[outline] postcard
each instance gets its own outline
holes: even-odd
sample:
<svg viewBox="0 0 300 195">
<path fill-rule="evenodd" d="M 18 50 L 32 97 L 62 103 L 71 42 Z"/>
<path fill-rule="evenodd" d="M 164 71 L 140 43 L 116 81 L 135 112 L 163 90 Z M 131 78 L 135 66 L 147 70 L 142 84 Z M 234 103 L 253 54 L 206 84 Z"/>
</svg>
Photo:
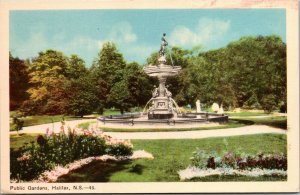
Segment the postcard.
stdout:
<svg viewBox="0 0 300 195">
<path fill-rule="evenodd" d="M 1 192 L 9 194 L 80 193 L 243 193 L 266 192 L 299 192 L 299 61 L 298 0 L 273 0 L 263 1 L 251 0 L 155 1 L 142 0 L 106 1 L 102 0 L 92 1 L 73 0 L 53 1 L 19 1 L 5 0 L 0 2 L 1 36 L 1 82 L 0 115 L 1 123 Z"/>
</svg>

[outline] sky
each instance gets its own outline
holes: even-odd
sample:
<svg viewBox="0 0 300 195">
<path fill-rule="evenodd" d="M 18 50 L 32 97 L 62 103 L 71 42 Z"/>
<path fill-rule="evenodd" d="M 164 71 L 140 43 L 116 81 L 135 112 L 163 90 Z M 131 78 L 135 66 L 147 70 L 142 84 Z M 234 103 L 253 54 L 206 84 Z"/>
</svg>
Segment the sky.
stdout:
<svg viewBox="0 0 300 195">
<path fill-rule="evenodd" d="M 149 9 L 145 10 L 44 10 L 40 11 L 36 10 L 24 11 L 15 10 L 10 12 L 10 50 L 13 56 L 23 59 L 36 57 L 40 51 L 45 51 L 48 49 L 54 49 L 62 52 L 66 55 L 76 54 L 86 61 L 86 66 L 91 66 L 92 62 L 97 56 L 103 44 L 107 41 L 113 41 L 128 63 L 134 61 L 144 64 L 151 53 L 158 52 L 160 45 L 162 34 L 166 32 L 166 39 L 171 47 L 178 46 L 186 49 L 190 49 L 196 46 L 201 46 L 203 51 L 220 48 L 225 46 L 229 43 L 237 40 L 243 36 L 270 35 L 279 35 L 285 43 L 286 41 L 286 14 L 284 9 L 175 9 L 158 9 L 154 10 Z"/>
</svg>

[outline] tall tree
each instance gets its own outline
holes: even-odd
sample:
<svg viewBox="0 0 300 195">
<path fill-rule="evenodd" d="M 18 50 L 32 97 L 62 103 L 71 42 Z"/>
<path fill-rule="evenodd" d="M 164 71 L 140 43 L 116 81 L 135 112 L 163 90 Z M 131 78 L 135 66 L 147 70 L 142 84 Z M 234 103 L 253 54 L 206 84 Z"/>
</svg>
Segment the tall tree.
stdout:
<svg viewBox="0 0 300 195">
<path fill-rule="evenodd" d="M 123 70 L 125 67 L 125 62 L 121 53 L 117 49 L 115 44 L 110 42 L 105 42 L 103 46 L 98 55 L 98 58 L 93 65 L 91 69 L 93 79 L 95 83 L 95 86 L 98 92 L 99 104 L 98 112 L 103 113 L 105 107 L 109 107 L 112 106 L 111 101 L 108 101 L 108 97 L 114 84 L 115 84 L 122 80 L 123 74 Z"/>
<path fill-rule="evenodd" d="M 124 70 L 123 71 L 123 79 L 127 84 L 127 90 L 129 91 L 130 95 L 129 101 L 132 106 L 140 107 L 145 105 L 150 98 L 152 93 L 153 87 L 157 82 L 150 78 L 144 73 L 142 65 L 141 67 L 137 62 L 134 62 L 127 64 Z"/>
<path fill-rule="evenodd" d="M 84 60 L 79 57 L 78 56 L 74 54 L 73 56 L 72 54 L 70 58 L 68 58 L 68 62 L 66 70 L 66 77 L 70 79 L 78 79 L 78 78 L 87 74 L 88 74 L 88 71 L 85 65 L 85 64 Z"/>
<path fill-rule="evenodd" d="M 20 59 L 16 57 L 16 58 L 11 55 L 11 53 L 9 53 L 9 79 L 10 99 L 10 110 L 15 110 L 19 108 L 22 104 L 29 96 L 26 91 L 27 91 L 30 86 L 28 83 L 29 79 L 28 72 L 28 65 L 25 61 Z"/>
<path fill-rule="evenodd" d="M 64 85 L 67 81 L 66 74 L 67 76 L 67 65 L 68 67 L 67 57 L 64 56 L 62 52 L 52 50 L 48 50 L 45 52 L 40 52 L 38 57 L 35 58 L 29 68 L 29 74 L 30 78 L 29 82 L 33 85 L 28 91 L 30 95 L 30 100 L 27 101 L 24 106 L 30 114 L 36 114 L 40 113 L 49 114 L 59 114 L 64 112 L 65 93 Z"/>
<path fill-rule="evenodd" d="M 67 103 L 65 107 L 66 113 L 71 115 L 83 117 L 83 115 L 90 114 L 93 112 L 98 105 L 99 101 L 93 84 L 91 78 L 88 74 L 84 74 L 86 75 L 80 77 L 77 79 L 71 79 L 68 83 L 66 90 L 68 91 L 67 98 Z"/>
<path fill-rule="evenodd" d="M 113 85 L 109 94 L 108 95 L 107 100 L 110 104 L 110 105 L 114 106 L 119 109 L 122 115 L 124 113 L 124 111 L 128 111 L 132 104 L 130 102 L 130 93 L 129 93 L 127 84 L 125 80 L 121 80 Z"/>
</svg>

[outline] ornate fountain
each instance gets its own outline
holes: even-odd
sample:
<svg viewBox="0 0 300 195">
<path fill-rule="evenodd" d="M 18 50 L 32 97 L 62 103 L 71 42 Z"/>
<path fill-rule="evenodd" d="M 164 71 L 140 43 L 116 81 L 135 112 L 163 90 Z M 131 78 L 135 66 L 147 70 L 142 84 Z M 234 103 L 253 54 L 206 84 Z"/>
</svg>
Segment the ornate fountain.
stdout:
<svg viewBox="0 0 300 195">
<path fill-rule="evenodd" d="M 158 62 L 157 66 L 151 64 L 144 67 L 144 72 L 151 77 L 157 77 L 159 81 L 159 86 L 154 88 L 152 93 L 152 97 L 145 106 L 145 107 L 142 113 L 127 113 L 120 115 L 116 115 L 102 116 L 97 119 L 103 123 L 103 125 L 111 125 L 111 127 L 117 127 L 113 125 L 115 124 L 120 125 L 122 124 L 131 125 L 141 124 L 148 126 L 160 124 L 175 125 L 180 125 L 197 126 L 201 123 L 206 124 L 211 122 L 214 123 L 224 123 L 228 121 L 228 116 L 222 114 L 203 112 L 197 112 L 189 113 L 181 112 L 177 104 L 172 98 L 172 93 L 167 89 L 166 84 L 167 78 L 176 75 L 180 72 L 181 68 L 182 67 L 173 65 L 172 57 L 170 54 L 172 65 L 166 65 L 166 47 L 168 43 L 165 38 L 165 34 L 164 32 L 161 42 L 161 46 L 159 51 Z"/>
<path fill-rule="evenodd" d="M 151 106 L 150 106 L 147 112 L 148 114 L 148 119 L 166 119 L 173 118 L 176 114 L 180 112 L 176 103 L 172 98 L 172 93 L 167 89 L 165 84 L 168 77 L 177 75 L 181 69 L 181 66 L 166 65 L 166 47 L 168 44 L 165 38 L 165 34 L 164 32 L 162 39 L 161 47 L 159 52 L 158 65 L 150 65 L 143 67 L 146 74 L 152 77 L 157 77 L 159 81 L 159 87 L 154 89 L 153 94 L 152 92 L 152 97 L 148 103 L 147 103 L 143 112 L 145 113 L 149 102 Z"/>
</svg>

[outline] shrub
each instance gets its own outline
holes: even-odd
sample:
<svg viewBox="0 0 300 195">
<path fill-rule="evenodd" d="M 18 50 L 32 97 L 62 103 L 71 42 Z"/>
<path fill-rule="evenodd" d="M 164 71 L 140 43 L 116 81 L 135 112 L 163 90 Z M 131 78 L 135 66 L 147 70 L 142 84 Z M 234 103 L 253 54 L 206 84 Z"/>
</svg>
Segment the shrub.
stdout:
<svg viewBox="0 0 300 195">
<path fill-rule="evenodd" d="M 217 156 L 217 153 L 214 151 L 209 154 L 205 153 L 207 152 L 203 150 L 200 150 L 198 147 L 197 150 L 192 153 L 192 157 L 190 158 L 192 162 L 192 165 L 201 168 L 214 168 L 220 164 L 220 161 Z"/>
<path fill-rule="evenodd" d="M 275 110 L 277 109 L 277 100 L 275 96 L 271 94 L 264 96 L 261 101 L 260 103 L 262 107 L 265 112 L 270 113 Z"/>
<path fill-rule="evenodd" d="M 64 129 L 62 126 L 61 133 L 57 134 L 51 133 L 49 136 L 49 130 L 47 130 L 47 136 L 39 135 L 36 141 L 25 145 L 17 150 L 11 150 L 11 179 L 22 180 L 29 181 L 39 176 L 43 171 L 50 170 L 57 165 L 65 165 L 76 160 L 89 157 L 90 156 L 97 156 L 107 154 L 117 156 L 132 155 L 132 146 L 130 142 L 121 140 L 115 141 L 107 136 L 86 130 L 83 133 L 79 134 L 74 130 L 68 129 L 69 133 L 67 134 L 64 133 Z"/>
<path fill-rule="evenodd" d="M 12 124 L 10 126 L 10 131 L 18 131 L 22 129 L 24 124 L 24 120 L 21 119 L 17 116 L 13 116 Z"/>
<path fill-rule="evenodd" d="M 230 152 L 225 152 L 223 156 L 218 156 L 216 152 L 214 151 L 209 154 L 205 151 L 197 149 L 197 150 L 193 152 L 191 159 L 192 165 L 201 169 L 211 168 L 214 169 L 218 167 L 225 167 L 230 168 L 228 167 L 239 169 L 252 169 L 256 168 L 265 169 L 274 169 L 287 170 L 287 156 L 284 154 L 278 154 L 272 155 L 270 154 L 266 155 L 261 153 L 256 155 L 242 154 Z"/>
</svg>

